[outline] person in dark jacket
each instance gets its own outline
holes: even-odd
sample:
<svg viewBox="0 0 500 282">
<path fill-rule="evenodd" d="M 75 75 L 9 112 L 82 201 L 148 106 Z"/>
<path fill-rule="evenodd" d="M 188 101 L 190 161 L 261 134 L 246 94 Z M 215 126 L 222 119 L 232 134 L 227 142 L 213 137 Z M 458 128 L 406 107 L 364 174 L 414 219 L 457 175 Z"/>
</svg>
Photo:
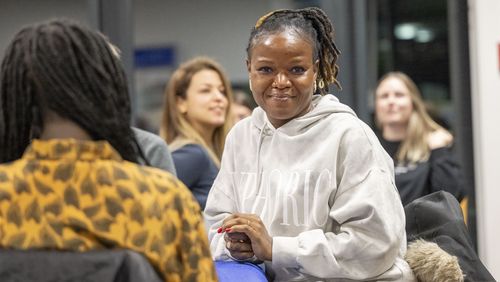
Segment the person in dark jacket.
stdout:
<svg viewBox="0 0 500 282">
<path fill-rule="evenodd" d="M 391 72 L 381 78 L 375 92 L 375 116 L 376 124 L 381 131 L 380 140 L 384 148 L 395 161 L 395 177 L 396 185 L 400 193 L 403 206 L 416 199 L 436 191 L 444 190 L 452 194 L 460 201 L 466 196 L 459 165 L 451 150 L 453 136 L 430 117 L 426 110 L 419 91 L 416 85 L 406 74 L 399 72 Z"/>
</svg>

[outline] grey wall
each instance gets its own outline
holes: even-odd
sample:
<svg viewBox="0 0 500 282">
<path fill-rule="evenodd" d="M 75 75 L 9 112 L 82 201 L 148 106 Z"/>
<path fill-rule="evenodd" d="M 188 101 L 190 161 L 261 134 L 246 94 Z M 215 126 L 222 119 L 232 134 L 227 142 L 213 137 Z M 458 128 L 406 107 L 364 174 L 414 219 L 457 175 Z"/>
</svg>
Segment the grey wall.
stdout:
<svg viewBox="0 0 500 282">
<path fill-rule="evenodd" d="M 88 23 L 87 3 L 86 0 L 73 0 L 69 1 L 59 0 L 45 0 L 41 1 L 33 0 L 0 0 L 0 55 L 3 59 L 4 52 L 12 38 L 19 29 L 28 24 L 49 19 L 55 17 L 66 17 L 74 19 L 84 23 Z"/>
<path fill-rule="evenodd" d="M 213 57 L 223 65 L 233 81 L 247 81 L 247 75 L 244 61 L 245 57 L 245 50 L 250 30 L 258 18 L 272 8 L 272 1 L 264 0 L 220 0 L 216 1 L 202 0 L 187 0 L 182 1 L 170 0 L 152 0 L 148 1 L 135 1 L 134 5 L 135 29 L 135 40 L 136 46 L 160 45 L 173 45 L 177 48 L 179 63 L 197 55 L 205 55 Z"/>
<path fill-rule="evenodd" d="M 176 50 L 176 64 L 181 63 L 195 56 L 202 55 L 211 57 L 218 61 L 224 68 L 233 84 L 248 85 L 248 78 L 245 63 L 247 42 L 251 29 L 259 17 L 272 10 L 280 8 L 293 8 L 294 1 L 287 0 L 216 0 L 186 0 L 182 1 L 172 0 L 153 0 L 143 1 L 135 0 L 133 9 L 134 13 L 134 38 L 135 46 L 139 48 L 146 47 L 173 46 Z M 174 67 L 149 68 L 136 69 L 135 76 L 139 120 L 143 122 L 140 125 L 151 130 L 158 128 L 162 110 L 163 100 L 163 89 Z"/>
<path fill-rule="evenodd" d="M 246 81 L 247 77 L 244 62 L 246 45 L 250 29 L 259 17 L 270 10 L 277 8 L 286 8 L 291 6 L 291 1 L 287 0 L 219 0 L 215 1 L 207 0 L 135 0 L 133 4 L 134 16 L 134 34 L 136 46 L 143 47 L 165 45 L 173 45 L 178 47 L 178 61 L 181 62 L 193 56 L 200 55 L 207 55 L 215 58 L 225 67 L 233 81 Z M 0 0 L 0 54 L 4 54 L 6 47 L 15 33 L 24 25 L 54 17 L 69 17 L 85 23 L 89 22 L 88 2 L 84 0 Z"/>
</svg>

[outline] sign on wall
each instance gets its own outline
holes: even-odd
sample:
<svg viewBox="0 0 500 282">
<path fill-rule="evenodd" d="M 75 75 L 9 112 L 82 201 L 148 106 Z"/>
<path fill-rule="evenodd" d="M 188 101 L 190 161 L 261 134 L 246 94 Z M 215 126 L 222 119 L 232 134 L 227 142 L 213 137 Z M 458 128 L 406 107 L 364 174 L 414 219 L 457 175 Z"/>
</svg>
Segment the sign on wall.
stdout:
<svg viewBox="0 0 500 282">
<path fill-rule="evenodd" d="M 173 46 L 158 46 L 156 47 L 146 47 L 136 48 L 134 52 L 134 66 L 136 93 L 138 107 L 137 108 L 137 126 L 143 129 L 154 132 L 158 132 L 162 113 L 165 107 L 163 99 L 165 86 L 172 72 L 177 66 L 177 59 L 176 48 Z"/>
</svg>

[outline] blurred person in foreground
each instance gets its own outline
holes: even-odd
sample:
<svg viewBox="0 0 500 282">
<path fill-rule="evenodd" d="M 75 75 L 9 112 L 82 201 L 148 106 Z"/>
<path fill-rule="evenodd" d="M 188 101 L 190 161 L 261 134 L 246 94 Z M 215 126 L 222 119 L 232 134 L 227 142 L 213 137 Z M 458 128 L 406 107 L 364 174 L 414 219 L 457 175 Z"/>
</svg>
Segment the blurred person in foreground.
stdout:
<svg viewBox="0 0 500 282">
<path fill-rule="evenodd" d="M 17 33 L 7 49 L 1 68 L 0 103 L 0 242 L 1 248 L 28 249 L 50 249 L 80 252 L 108 248 L 128 248 L 143 254 L 158 271 L 165 281 L 216 281 L 215 274 L 198 205 L 184 185 L 167 172 L 138 165 L 140 152 L 130 124 L 131 111 L 126 79 L 121 63 L 108 40 L 101 34 L 69 20 L 54 20 L 28 26 Z"/>
</svg>

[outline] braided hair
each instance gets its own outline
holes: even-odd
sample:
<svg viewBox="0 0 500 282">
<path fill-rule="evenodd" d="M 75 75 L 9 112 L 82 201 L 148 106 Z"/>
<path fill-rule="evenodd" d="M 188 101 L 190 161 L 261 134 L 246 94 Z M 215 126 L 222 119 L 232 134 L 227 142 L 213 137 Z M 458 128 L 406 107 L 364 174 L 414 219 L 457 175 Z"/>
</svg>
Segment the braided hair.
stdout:
<svg viewBox="0 0 500 282">
<path fill-rule="evenodd" d="M 334 84 L 341 89 L 337 76 L 339 71 L 339 67 L 336 63 L 339 56 L 340 52 L 334 42 L 334 31 L 333 26 L 329 19 L 321 9 L 313 7 L 295 10 L 277 10 L 269 13 L 260 18 L 257 22 L 251 33 L 247 48 L 247 55 L 250 60 L 251 52 L 255 44 L 259 41 L 261 37 L 279 33 L 285 30 L 292 30 L 301 35 L 312 44 L 314 52 L 313 57 L 314 61 L 319 60 L 319 66 L 318 75 L 316 81 L 320 91 L 323 94 L 327 93 L 329 89 L 328 84 Z"/>
<path fill-rule="evenodd" d="M 125 160 L 137 162 L 140 151 L 130 125 L 131 119 L 131 110 L 126 79 L 121 63 L 105 36 L 70 20 L 58 19 L 25 27 L 17 33 L 7 50 L 1 66 L 0 83 L 0 163 L 7 162 L 20 158 L 32 138 L 38 138 L 43 128 L 43 113 L 48 110 L 76 123 L 90 135 L 93 140 L 106 140 L 116 149 Z"/>
</svg>

